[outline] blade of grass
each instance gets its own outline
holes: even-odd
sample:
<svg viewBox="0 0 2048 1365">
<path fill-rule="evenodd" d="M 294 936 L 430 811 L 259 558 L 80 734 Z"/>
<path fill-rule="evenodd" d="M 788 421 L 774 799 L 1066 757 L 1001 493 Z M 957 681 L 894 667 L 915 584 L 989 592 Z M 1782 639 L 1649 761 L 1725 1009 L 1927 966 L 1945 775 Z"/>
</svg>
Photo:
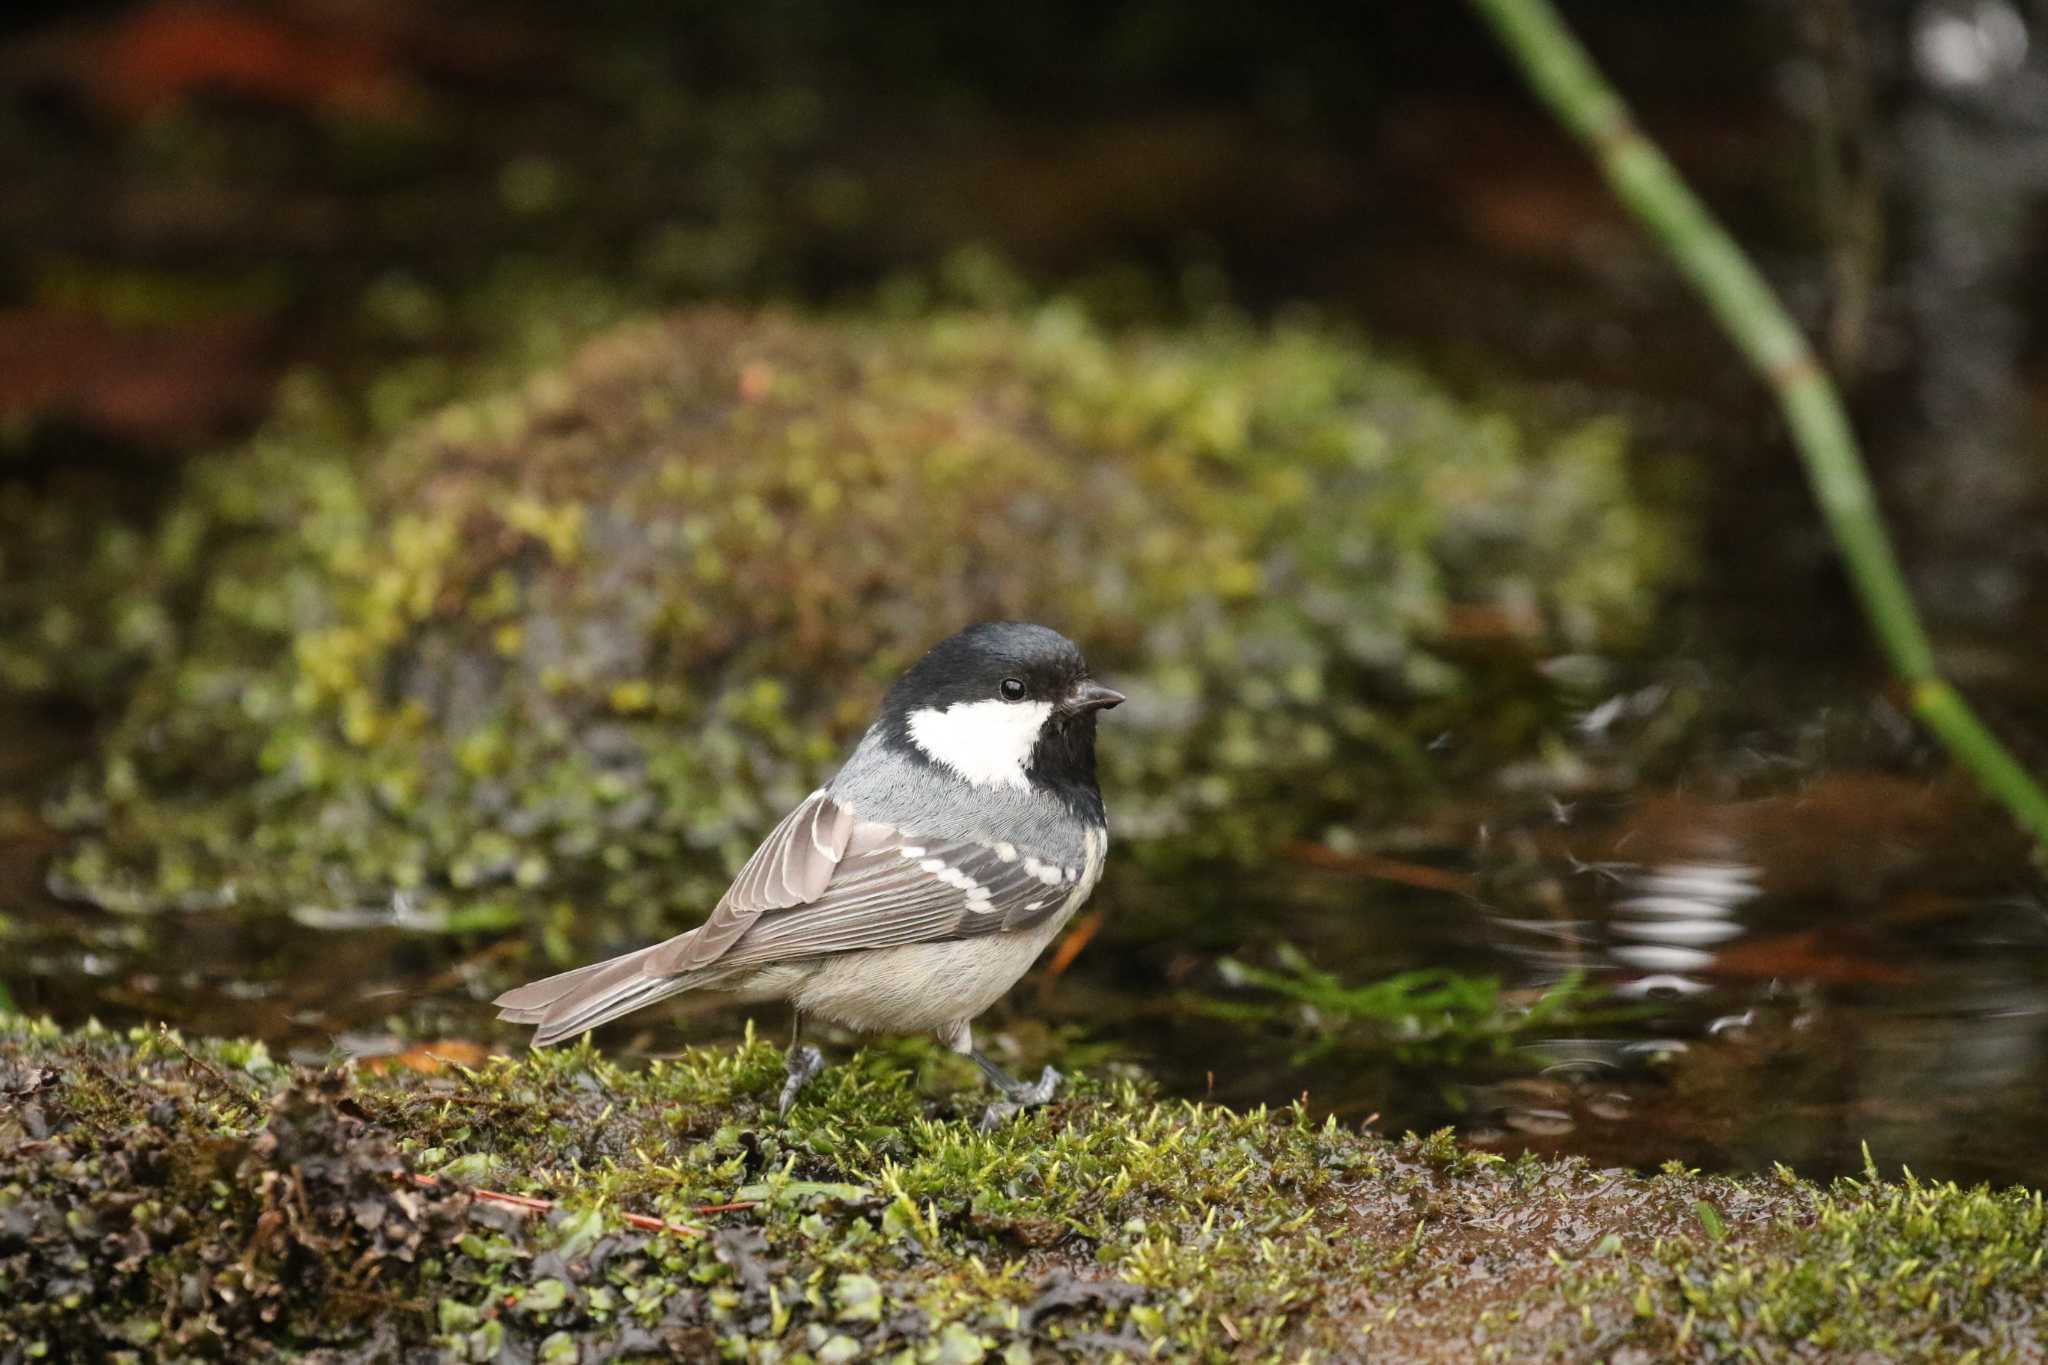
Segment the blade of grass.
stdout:
<svg viewBox="0 0 2048 1365">
<path fill-rule="evenodd" d="M 2048 796 L 1941 676 L 1880 515 L 1852 430 L 1837 392 L 1806 338 L 1734 239 L 1719 225 L 1656 146 L 1637 128 L 1623 100 L 1609 85 L 1547 0 L 1471 0 L 1552 113 L 1589 149 L 1615 194 L 1660 244 L 1778 399 L 1807 476 L 1864 611 L 1895 673 L 1904 682 L 1909 709 L 2044 848 L 2048 846 Z"/>
</svg>

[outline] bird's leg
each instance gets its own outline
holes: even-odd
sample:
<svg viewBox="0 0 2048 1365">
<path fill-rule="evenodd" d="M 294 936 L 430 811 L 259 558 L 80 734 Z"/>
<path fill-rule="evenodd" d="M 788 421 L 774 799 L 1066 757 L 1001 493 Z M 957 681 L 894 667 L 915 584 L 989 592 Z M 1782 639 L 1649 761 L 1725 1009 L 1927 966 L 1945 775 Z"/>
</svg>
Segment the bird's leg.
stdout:
<svg viewBox="0 0 2048 1365">
<path fill-rule="evenodd" d="M 778 1115 L 785 1117 L 806 1085 L 824 1070 L 825 1062 L 820 1050 L 814 1046 L 801 1044 L 802 1014 L 798 1012 L 793 1014 L 793 1024 L 791 1041 L 785 1056 L 786 1081 L 779 1100 Z"/>
<path fill-rule="evenodd" d="M 1035 1084 L 1028 1084 L 1017 1080 L 974 1045 L 970 1021 L 962 1020 L 942 1027 L 935 1031 L 940 1042 L 957 1053 L 970 1056 L 988 1080 L 1004 1097 L 1001 1102 L 991 1105 L 984 1112 L 980 1125 L 986 1131 L 1011 1118 L 1024 1109 L 1048 1103 L 1062 1078 L 1059 1072 L 1048 1064 Z"/>
<path fill-rule="evenodd" d="M 979 1125 L 984 1130 L 995 1128 L 1026 1109 L 1043 1105 L 1051 1100 L 1062 1078 L 1060 1073 L 1050 1065 L 1045 1066 L 1036 1083 L 1025 1083 L 1012 1076 L 979 1049 L 970 1047 L 971 1057 L 987 1079 L 1004 1097 L 1001 1101 L 986 1107 Z"/>
</svg>

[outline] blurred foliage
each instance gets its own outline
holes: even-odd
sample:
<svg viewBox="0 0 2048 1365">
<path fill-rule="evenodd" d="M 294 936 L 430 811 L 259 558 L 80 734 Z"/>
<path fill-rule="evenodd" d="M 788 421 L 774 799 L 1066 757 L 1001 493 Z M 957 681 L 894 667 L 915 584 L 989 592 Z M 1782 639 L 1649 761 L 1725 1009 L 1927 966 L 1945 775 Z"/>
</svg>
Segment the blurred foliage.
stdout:
<svg viewBox="0 0 2048 1365">
<path fill-rule="evenodd" d="M 527 368 L 569 332 L 552 297 L 532 315 L 558 319 L 464 398 L 404 422 L 449 381 L 392 374 L 371 395 L 395 435 L 364 450 L 339 399 L 309 379 L 288 388 L 279 419 L 242 451 L 196 463 L 153 539 L 109 533 L 90 555 L 37 578 L 32 623 L 0 646 L 0 678 L 28 692 L 68 677 L 136 679 L 91 771 L 56 806 L 59 822 L 81 835 L 56 866 L 60 891 L 125 911 L 228 902 L 476 929 L 518 920 L 600 938 L 661 933 L 710 902 L 754 838 L 837 761 L 893 675 L 940 635 L 980 617 L 1039 618 L 1068 631 L 1134 700 L 1107 733 L 1104 769 L 1120 834 L 1150 856 L 1257 858 L 1274 840 L 1432 779 L 1419 739 L 1456 723 L 1489 762 L 1523 749 L 1558 721 L 1530 655 L 1622 644 L 1643 624 L 1674 561 L 1666 530 L 1631 497 L 1621 429 L 1609 422 L 1552 431 L 1449 398 L 1416 372 L 1306 322 L 1107 335 L 1071 306 L 924 313 L 897 321 L 821 321 L 705 310 L 609 331 L 564 363 Z"/>
<path fill-rule="evenodd" d="M 1297 1066 L 1343 1046 L 1383 1049 L 1405 1064 L 1458 1064 L 1479 1053 L 1502 1054 L 1534 1035 L 1548 1035 L 1560 1028 L 1591 1026 L 1641 1014 L 1641 1007 L 1616 1007 L 1605 986 L 1588 985 L 1577 972 L 1541 991 L 1505 993 L 1498 979 L 1432 968 L 1404 972 L 1361 985 L 1349 985 L 1315 966 L 1296 948 L 1284 944 L 1275 949 L 1277 969 L 1266 969 L 1226 957 L 1217 966 L 1226 985 L 1253 988 L 1281 996 L 1288 1004 L 1198 997 L 1189 1003 L 1198 1012 L 1251 1023 L 1292 1025 L 1309 1035 L 1293 1062 Z"/>
</svg>

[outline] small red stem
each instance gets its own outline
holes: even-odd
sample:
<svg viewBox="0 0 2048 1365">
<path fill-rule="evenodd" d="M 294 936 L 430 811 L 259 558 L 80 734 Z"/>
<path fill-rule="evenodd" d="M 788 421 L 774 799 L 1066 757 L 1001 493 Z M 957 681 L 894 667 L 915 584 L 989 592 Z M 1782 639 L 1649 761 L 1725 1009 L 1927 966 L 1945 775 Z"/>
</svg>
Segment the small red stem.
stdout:
<svg viewBox="0 0 2048 1365">
<path fill-rule="evenodd" d="M 530 1214 L 541 1214 L 553 1211 L 557 1206 L 556 1201 L 472 1187 L 462 1191 L 477 1200 L 517 1209 Z M 704 1229 L 687 1224 L 675 1223 L 645 1215 L 621 1212 L 618 1216 L 629 1225 L 641 1230 L 663 1232 L 685 1237 L 703 1236 Z M 699 1214 L 709 1214 L 744 1211 L 755 1207 L 755 1201 L 736 1201 L 721 1204 L 700 1206 L 693 1211 Z M 409 1182 L 424 1189 L 456 1188 L 431 1175 L 408 1174 Z"/>
</svg>

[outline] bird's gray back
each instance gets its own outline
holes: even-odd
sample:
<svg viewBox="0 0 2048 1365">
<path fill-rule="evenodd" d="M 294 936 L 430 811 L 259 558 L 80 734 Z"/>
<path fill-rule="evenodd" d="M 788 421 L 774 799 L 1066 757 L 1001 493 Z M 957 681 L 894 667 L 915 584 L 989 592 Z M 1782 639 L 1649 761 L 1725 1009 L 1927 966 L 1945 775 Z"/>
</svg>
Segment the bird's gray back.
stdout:
<svg viewBox="0 0 2048 1365">
<path fill-rule="evenodd" d="M 939 840 L 1006 841 L 1066 865 L 1078 866 L 1084 860 L 1086 824 L 1057 797 L 1035 789 L 1001 785 L 974 785 L 939 765 L 922 763 L 889 747 L 878 728 L 870 730 L 826 789 L 836 801 L 851 804 L 859 818 L 887 822 L 905 833 Z"/>
</svg>

